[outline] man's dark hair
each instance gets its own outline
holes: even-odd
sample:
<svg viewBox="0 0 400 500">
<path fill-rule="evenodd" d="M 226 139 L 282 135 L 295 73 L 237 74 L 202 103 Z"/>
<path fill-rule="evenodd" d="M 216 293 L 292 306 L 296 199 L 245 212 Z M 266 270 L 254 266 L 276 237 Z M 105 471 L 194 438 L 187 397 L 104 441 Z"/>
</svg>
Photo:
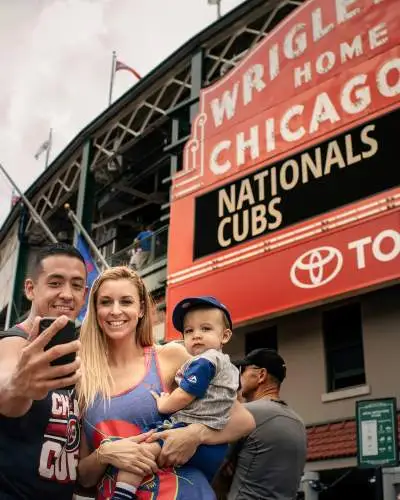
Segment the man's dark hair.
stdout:
<svg viewBox="0 0 400 500">
<path fill-rule="evenodd" d="M 34 264 L 32 270 L 32 279 L 37 279 L 42 270 L 42 264 L 43 260 L 49 257 L 56 256 L 65 256 L 78 259 L 82 262 L 86 269 L 85 261 L 81 253 L 73 246 L 69 244 L 61 242 L 51 244 L 44 247 L 40 248 L 35 257 Z"/>
</svg>

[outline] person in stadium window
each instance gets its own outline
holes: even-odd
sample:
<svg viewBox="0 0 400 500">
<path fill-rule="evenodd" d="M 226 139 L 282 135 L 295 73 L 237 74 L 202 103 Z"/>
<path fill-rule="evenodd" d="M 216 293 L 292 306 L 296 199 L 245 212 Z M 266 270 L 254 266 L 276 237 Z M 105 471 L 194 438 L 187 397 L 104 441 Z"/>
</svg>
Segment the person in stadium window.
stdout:
<svg viewBox="0 0 400 500">
<path fill-rule="evenodd" d="M 230 420 L 223 430 L 215 431 L 201 424 L 191 424 L 186 427 L 162 431 L 163 446 L 157 463 L 145 440 L 147 436 L 144 432 L 162 420 L 151 392 L 169 392 L 173 389 L 174 378 L 179 367 L 190 358 L 185 348 L 177 343 L 155 346 L 153 341 L 151 319 L 151 303 L 143 281 L 136 272 L 126 267 L 119 267 L 104 271 L 95 282 L 90 293 L 88 312 L 81 329 L 81 340 L 82 378 L 79 388 L 79 399 L 83 414 L 83 434 L 81 444 L 81 454 L 78 470 L 81 484 L 86 487 L 97 485 L 97 499 L 118 498 L 119 493 L 129 496 L 133 490 L 126 490 L 127 485 L 118 483 L 117 470 L 125 471 L 147 476 L 136 493 L 138 499 L 183 500 L 189 499 L 210 500 L 216 497 L 206 478 L 200 470 L 184 464 L 192 457 L 199 445 L 231 442 L 248 433 L 254 428 L 254 418 L 238 403 L 234 404 Z"/>
<path fill-rule="evenodd" d="M 152 241 L 154 234 L 151 224 L 150 225 L 142 226 L 141 230 L 138 234 L 134 240 L 133 245 L 130 263 L 130 266 L 138 270 L 142 269 L 144 266 L 150 262 Z"/>
<path fill-rule="evenodd" d="M 62 356 L 79 350 L 79 340 L 45 350 L 47 344 L 66 323 L 67 318 L 75 320 L 84 303 L 86 290 L 86 271 L 84 259 L 74 247 L 59 242 L 43 248 L 37 254 L 30 276 L 25 283 L 25 295 L 31 302 L 30 313 L 26 319 L 9 330 L 0 334 L 0 500 L 71 500 L 74 490 L 80 438 L 77 400 L 73 391 L 64 388 L 75 384 L 79 377 L 79 357 L 75 362 L 62 366 L 50 366 L 51 361 Z M 38 336 L 40 316 L 58 317 L 57 321 Z"/>
</svg>

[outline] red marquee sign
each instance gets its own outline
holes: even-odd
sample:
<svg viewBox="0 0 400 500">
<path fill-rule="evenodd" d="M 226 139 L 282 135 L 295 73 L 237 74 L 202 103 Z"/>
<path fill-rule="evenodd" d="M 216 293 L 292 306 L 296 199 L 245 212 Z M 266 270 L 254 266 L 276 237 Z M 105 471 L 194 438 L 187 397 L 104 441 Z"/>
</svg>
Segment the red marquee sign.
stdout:
<svg viewBox="0 0 400 500">
<path fill-rule="evenodd" d="M 392 132 L 400 107 L 400 11 L 397 0 L 309 0 L 281 22 L 227 75 L 201 92 L 198 115 L 192 125 L 192 135 L 185 147 L 183 168 L 173 180 L 168 258 L 168 317 L 175 302 L 184 296 L 201 293 L 217 295 L 232 308 L 235 321 L 239 323 L 303 306 L 308 303 L 398 278 L 399 211 L 384 215 L 370 206 L 398 208 L 399 172 L 391 160 L 396 142 Z M 370 264 L 359 268 L 363 256 Z M 390 206 L 389 193 L 395 197 L 395 204 Z M 364 238 L 371 238 L 370 243 L 356 243 Z"/>
</svg>

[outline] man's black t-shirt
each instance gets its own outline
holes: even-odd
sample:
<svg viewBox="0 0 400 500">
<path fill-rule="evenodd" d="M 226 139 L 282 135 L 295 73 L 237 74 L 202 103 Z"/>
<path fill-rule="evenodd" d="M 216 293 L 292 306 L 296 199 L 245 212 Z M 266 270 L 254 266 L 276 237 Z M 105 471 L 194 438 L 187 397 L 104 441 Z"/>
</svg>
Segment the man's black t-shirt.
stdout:
<svg viewBox="0 0 400 500">
<path fill-rule="evenodd" d="M 34 401 L 31 408 L 26 415 L 19 418 L 8 418 L 0 415 L 0 500 L 71 500 L 73 495 L 79 451 L 80 434 L 78 418 L 78 407 L 76 397 L 71 391 L 57 390 L 48 394 L 46 398 L 40 401 Z M 0 339 L 5 337 L 16 336 L 27 338 L 27 334 L 17 326 L 5 332 L 0 332 Z"/>
</svg>

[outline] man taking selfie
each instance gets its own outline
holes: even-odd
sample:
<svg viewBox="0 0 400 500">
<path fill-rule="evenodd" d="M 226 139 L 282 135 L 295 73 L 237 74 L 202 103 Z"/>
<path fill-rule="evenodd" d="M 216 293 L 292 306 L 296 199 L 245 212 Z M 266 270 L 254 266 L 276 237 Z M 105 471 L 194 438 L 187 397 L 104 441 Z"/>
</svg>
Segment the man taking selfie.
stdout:
<svg viewBox="0 0 400 500">
<path fill-rule="evenodd" d="M 0 500 L 71 500 L 75 484 L 80 439 L 77 402 L 73 387 L 79 379 L 80 358 L 75 356 L 79 350 L 79 340 L 74 340 L 64 343 L 58 342 L 69 320 L 75 320 L 85 301 L 86 287 L 86 269 L 84 259 L 73 246 L 59 243 L 41 249 L 37 256 L 30 276 L 25 283 L 25 295 L 31 302 L 30 313 L 24 321 L 5 332 L 0 332 Z M 40 333 L 39 322 L 42 317 L 58 318 Z M 60 358 L 66 355 L 73 356 L 66 364 L 60 364 Z M 47 348 L 50 341 L 54 347 Z"/>
</svg>

